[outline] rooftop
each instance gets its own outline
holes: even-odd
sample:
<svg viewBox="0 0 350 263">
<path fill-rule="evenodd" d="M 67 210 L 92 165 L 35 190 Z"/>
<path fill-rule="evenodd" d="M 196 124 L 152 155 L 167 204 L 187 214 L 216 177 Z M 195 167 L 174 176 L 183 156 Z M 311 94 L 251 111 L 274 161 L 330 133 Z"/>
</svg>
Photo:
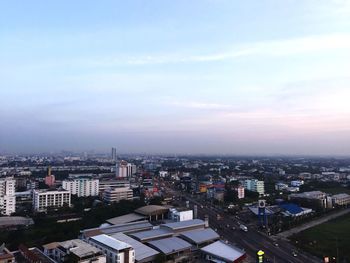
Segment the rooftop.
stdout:
<svg viewBox="0 0 350 263">
<path fill-rule="evenodd" d="M 181 239 L 177 237 L 169 237 L 171 238 L 162 239 L 148 242 L 148 244 L 161 252 L 166 255 L 189 249 L 193 246 L 192 245 L 186 241 Z"/>
<path fill-rule="evenodd" d="M 135 210 L 136 213 L 147 216 L 158 215 L 164 214 L 164 213 L 168 212 L 169 209 L 167 207 L 156 205 L 147 205 L 149 206 L 144 206 L 139 208 Z"/>
<path fill-rule="evenodd" d="M 91 239 L 98 242 L 115 250 L 121 250 L 132 247 L 130 245 L 124 242 L 118 240 L 110 236 L 104 234 L 92 237 L 91 238 Z"/>
<path fill-rule="evenodd" d="M 194 230 L 185 232 L 181 234 L 181 238 L 182 237 L 192 243 L 199 244 L 215 240 L 217 240 L 220 238 L 218 234 L 213 230 L 210 228 L 206 228 L 208 229 L 200 230 Z"/>
<path fill-rule="evenodd" d="M 112 237 L 116 239 L 124 242 L 131 245 L 134 248 L 135 252 L 135 258 L 137 262 L 143 262 L 141 261 L 155 256 L 160 253 L 159 252 L 130 237 L 122 233 L 116 233 L 118 234 L 113 234 Z"/>
<path fill-rule="evenodd" d="M 206 253 L 218 258 L 220 258 L 224 260 L 229 262 L 233 262 L 241 258 L 245 257 L 245 252 L 233 246 L 223 243 L 225 242 L 220 241 L 216 241 L 216 242 L 202 248 L 201 250 Z"/>
<path fill-rule="evenodd" d="M 153 225 L 148 222 L 149 221 L 144 220 L 144 221 L 128 223 L 109 226 L 99 227 L 101 228 L 86 229 L 81 231 L 81 234 L 82 232 L 84 236 L 91 236 L 99 234 L 112 234 L 120 232 L 127 233 L 135 232 L 145 230 L 149 230 L 153 228 Z"/>
<path fill-rule="evenodd" d="M 174 233 L 167 229 L 154 229 L 146 231 L 138 232 L 129 235 L 140 241 L 145 241 L 153 239 L 168 237 L 172 236 L 173 234 Z"/>
<path fill-rule="evenodd" d="M 82 258 L 88 256 L 92 254 L 97 254 L 101 252 L 99 249 L 79 239 L 72 239 L 74 240 L 69 240 L 61 242 L 59 242 L 59 246 L 61 246 L 66 249 L 80 258 Z"/>
<path fill-rule="evenodd" d="M 170 229 L 173 230 L 179 230 L 191 227 L 202 226 L 204 227 L 205 224 L 203 220 L 197 219 L 192 219 L 194 220 L 189 220 L 177 222 L 169 223 L 160 225 L 162 226 L 160 227 L 165 227 Z"/>
</svg>

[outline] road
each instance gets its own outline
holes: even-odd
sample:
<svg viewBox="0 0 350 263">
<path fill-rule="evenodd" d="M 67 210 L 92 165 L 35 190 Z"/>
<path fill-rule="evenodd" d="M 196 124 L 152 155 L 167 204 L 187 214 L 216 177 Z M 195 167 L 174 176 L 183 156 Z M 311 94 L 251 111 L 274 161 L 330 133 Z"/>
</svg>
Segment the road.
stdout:
<svg viewBox="0 0 350 263">
<path fill-rule="evenodd" d="M 283 263 L 287 262 L 294 263 L 317 263 L 322 262 L 322 260 L 300 251 L 288 242 L 284 240 L 278 240 L 278 247 L 274 245 L 275 242 L 269 237 L 258 231 L 252 226 L 248 226 L 248 232 L 245 232 L 239 229 L 240 223 L 238 219 L 226 215 L 219 219 L 217 218 L 217 214 L 223 215 L 223 211 L 220 209 L 209 205 L 205 205 L 200 202 L 187 193 L 179 192 L 169 188 L 168 187 L 167 192 L 179 197 L 185 197 L 190 203 L 192 209 L 193 205 L 197 205 L 198 211 L 198 218 L 199 218 L 204 220 L 205 215 L 209 215 L 209 226 L 218 232 L 222 239 L 226 240 L 237 247 L 245 250 L 249 258 L 255 258 L 256 252 L 260 250 L 264 251 L 267 259 L 271 262 L 279 263 L 279 262 Z M 297 255 L 295 258 L 292 254 L 293 251 L 296 251 Z"/>
</svg>

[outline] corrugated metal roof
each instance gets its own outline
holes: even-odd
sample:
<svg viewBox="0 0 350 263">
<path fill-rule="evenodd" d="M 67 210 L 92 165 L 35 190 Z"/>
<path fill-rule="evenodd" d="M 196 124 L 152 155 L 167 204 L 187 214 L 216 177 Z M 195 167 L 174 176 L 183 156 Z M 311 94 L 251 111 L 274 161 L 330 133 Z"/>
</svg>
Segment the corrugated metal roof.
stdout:
<svg viewBox="0 0 350 263">
<path fill-rule="evenodd" d="M 135 251 L 135 260 L 139 262 L 143 260 L 157 255 L 159 252 L 154 249 L 149 247 L 138 241 L 122 233 L 116 233 L 118 234 L 113 234 L 112 237 L 116 239 L 124 242 L 131 245 L 134 249 Z"/>
<path fill-rule="evenodd" d="M 219 239 L 219 235 L 212 229 L 210 228 L 206 228 L 208 229 L 200 230 L 194 230 L 185 232 L 181 234 L 182 237 L 187 240 L 194 243 L 199 244 L 210 241 Z"/>
<path fill-rule="evenodd" d="M 203 228 L 205 224 L 203 220 L 197 219 L 192 219 L 194 220 L 189 220 L 177 222 L 169 223 L 160 225 L 162 226 L 160 227 L 164 227 L 169 228 L 173 230 L 178 230 L 184 228 L 192 227 L 197 226 L 203 226 Z"/>
<path fill-rule="evenodd" d="M 134 237 L 139 240 L 142 241 L 146 241 L 152 239 L 160 238 L 169 237 L 173 235 L 173 232 L 167 229 L 153 229 L 153 230 L 138 232 L 130 234 L 130 236 Z"/>
<path fill-rule="evenodd" d="M 126 233 L 131 232 L 141 231 L 145 230 L 149 230 L 153 228 L 153 225 L 149 223 L 149 222 L 145 220 L 146 221 L 135 222 L 123 224 L 108 226 L 98 228 L 86 229 L 80 232 L 84 235 L 89 235 L 89 233 L 98 231 L 101 233 L 108 234 L 112 234 L 120 232 Z"/>
<path fill-rule="evenodd" d="M 162 239 L 148 242 L 148 244 L 158 250 L 167 255 L 171 254 L 188 249 L 189 249 L 193 246 L 192 245 L 186 241 L 176 237 L 172 237 L 170 238 Z"/>
<path fill-rule="evenodd" d="M 94 240 L 111 248 L 117 250 L 121 250 L 132 247 L 130 245 L 124 242 L 118 240 L 110 236 L 103 234 L 101 235 L 96 236 L 89 238 L 93 240 Z"/>
<path fill-rule="evenodd" d="M 200 250 L 211 255 L 215 257 L 220 258 L 226 260 L 230 262 L 233 262 L 239 258 L 244 256 L 245 252 L 239 249 L 225 243 L 221 241 L 217 241 L 205 247 L 204 247 Z"/>
</svg>

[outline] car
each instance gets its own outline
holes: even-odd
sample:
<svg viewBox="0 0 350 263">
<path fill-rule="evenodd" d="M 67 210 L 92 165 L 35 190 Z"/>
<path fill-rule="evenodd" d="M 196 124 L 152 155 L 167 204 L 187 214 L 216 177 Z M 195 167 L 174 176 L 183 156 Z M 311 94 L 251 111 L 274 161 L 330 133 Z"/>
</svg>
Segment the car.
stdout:
<svg viewBox="0 0 350 263">
<path fill-rule="evenodd" d="M 292 251 L 292 255 L 295 257 L 297 257 L 297 255 L 296 251 Z"/>
<path fill-rule="evenodd" d="M 227 224 L 227 228 L 230 228 L 230 226 L 231 225 Z"/>
<path fill-rule="evenodd" d="M 236 226 L 235 228 L 233 225 L 232 230 L 236 230 Z"/>
<path fill-rule="evenodd" d="M 273 243 L 275 247 L 279 247 L 279 244 L 276 242 Z"/>
</svg>

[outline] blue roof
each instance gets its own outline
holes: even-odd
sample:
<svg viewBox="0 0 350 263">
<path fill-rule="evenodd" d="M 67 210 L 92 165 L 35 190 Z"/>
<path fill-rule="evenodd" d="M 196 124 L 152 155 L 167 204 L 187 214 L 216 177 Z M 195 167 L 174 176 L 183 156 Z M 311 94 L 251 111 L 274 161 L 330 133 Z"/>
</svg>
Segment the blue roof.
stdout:
<svg viewBox="0 0 350 263">
<path fill-rule="evenodd" d="M 280 204 L 279 206 L 283 209 L 287 211 L 292 214 L 298 214 L 304 211 L 301 207 L 295 204 L 291 203 L 286 203 L 288 204 Z"/>
</svg>

